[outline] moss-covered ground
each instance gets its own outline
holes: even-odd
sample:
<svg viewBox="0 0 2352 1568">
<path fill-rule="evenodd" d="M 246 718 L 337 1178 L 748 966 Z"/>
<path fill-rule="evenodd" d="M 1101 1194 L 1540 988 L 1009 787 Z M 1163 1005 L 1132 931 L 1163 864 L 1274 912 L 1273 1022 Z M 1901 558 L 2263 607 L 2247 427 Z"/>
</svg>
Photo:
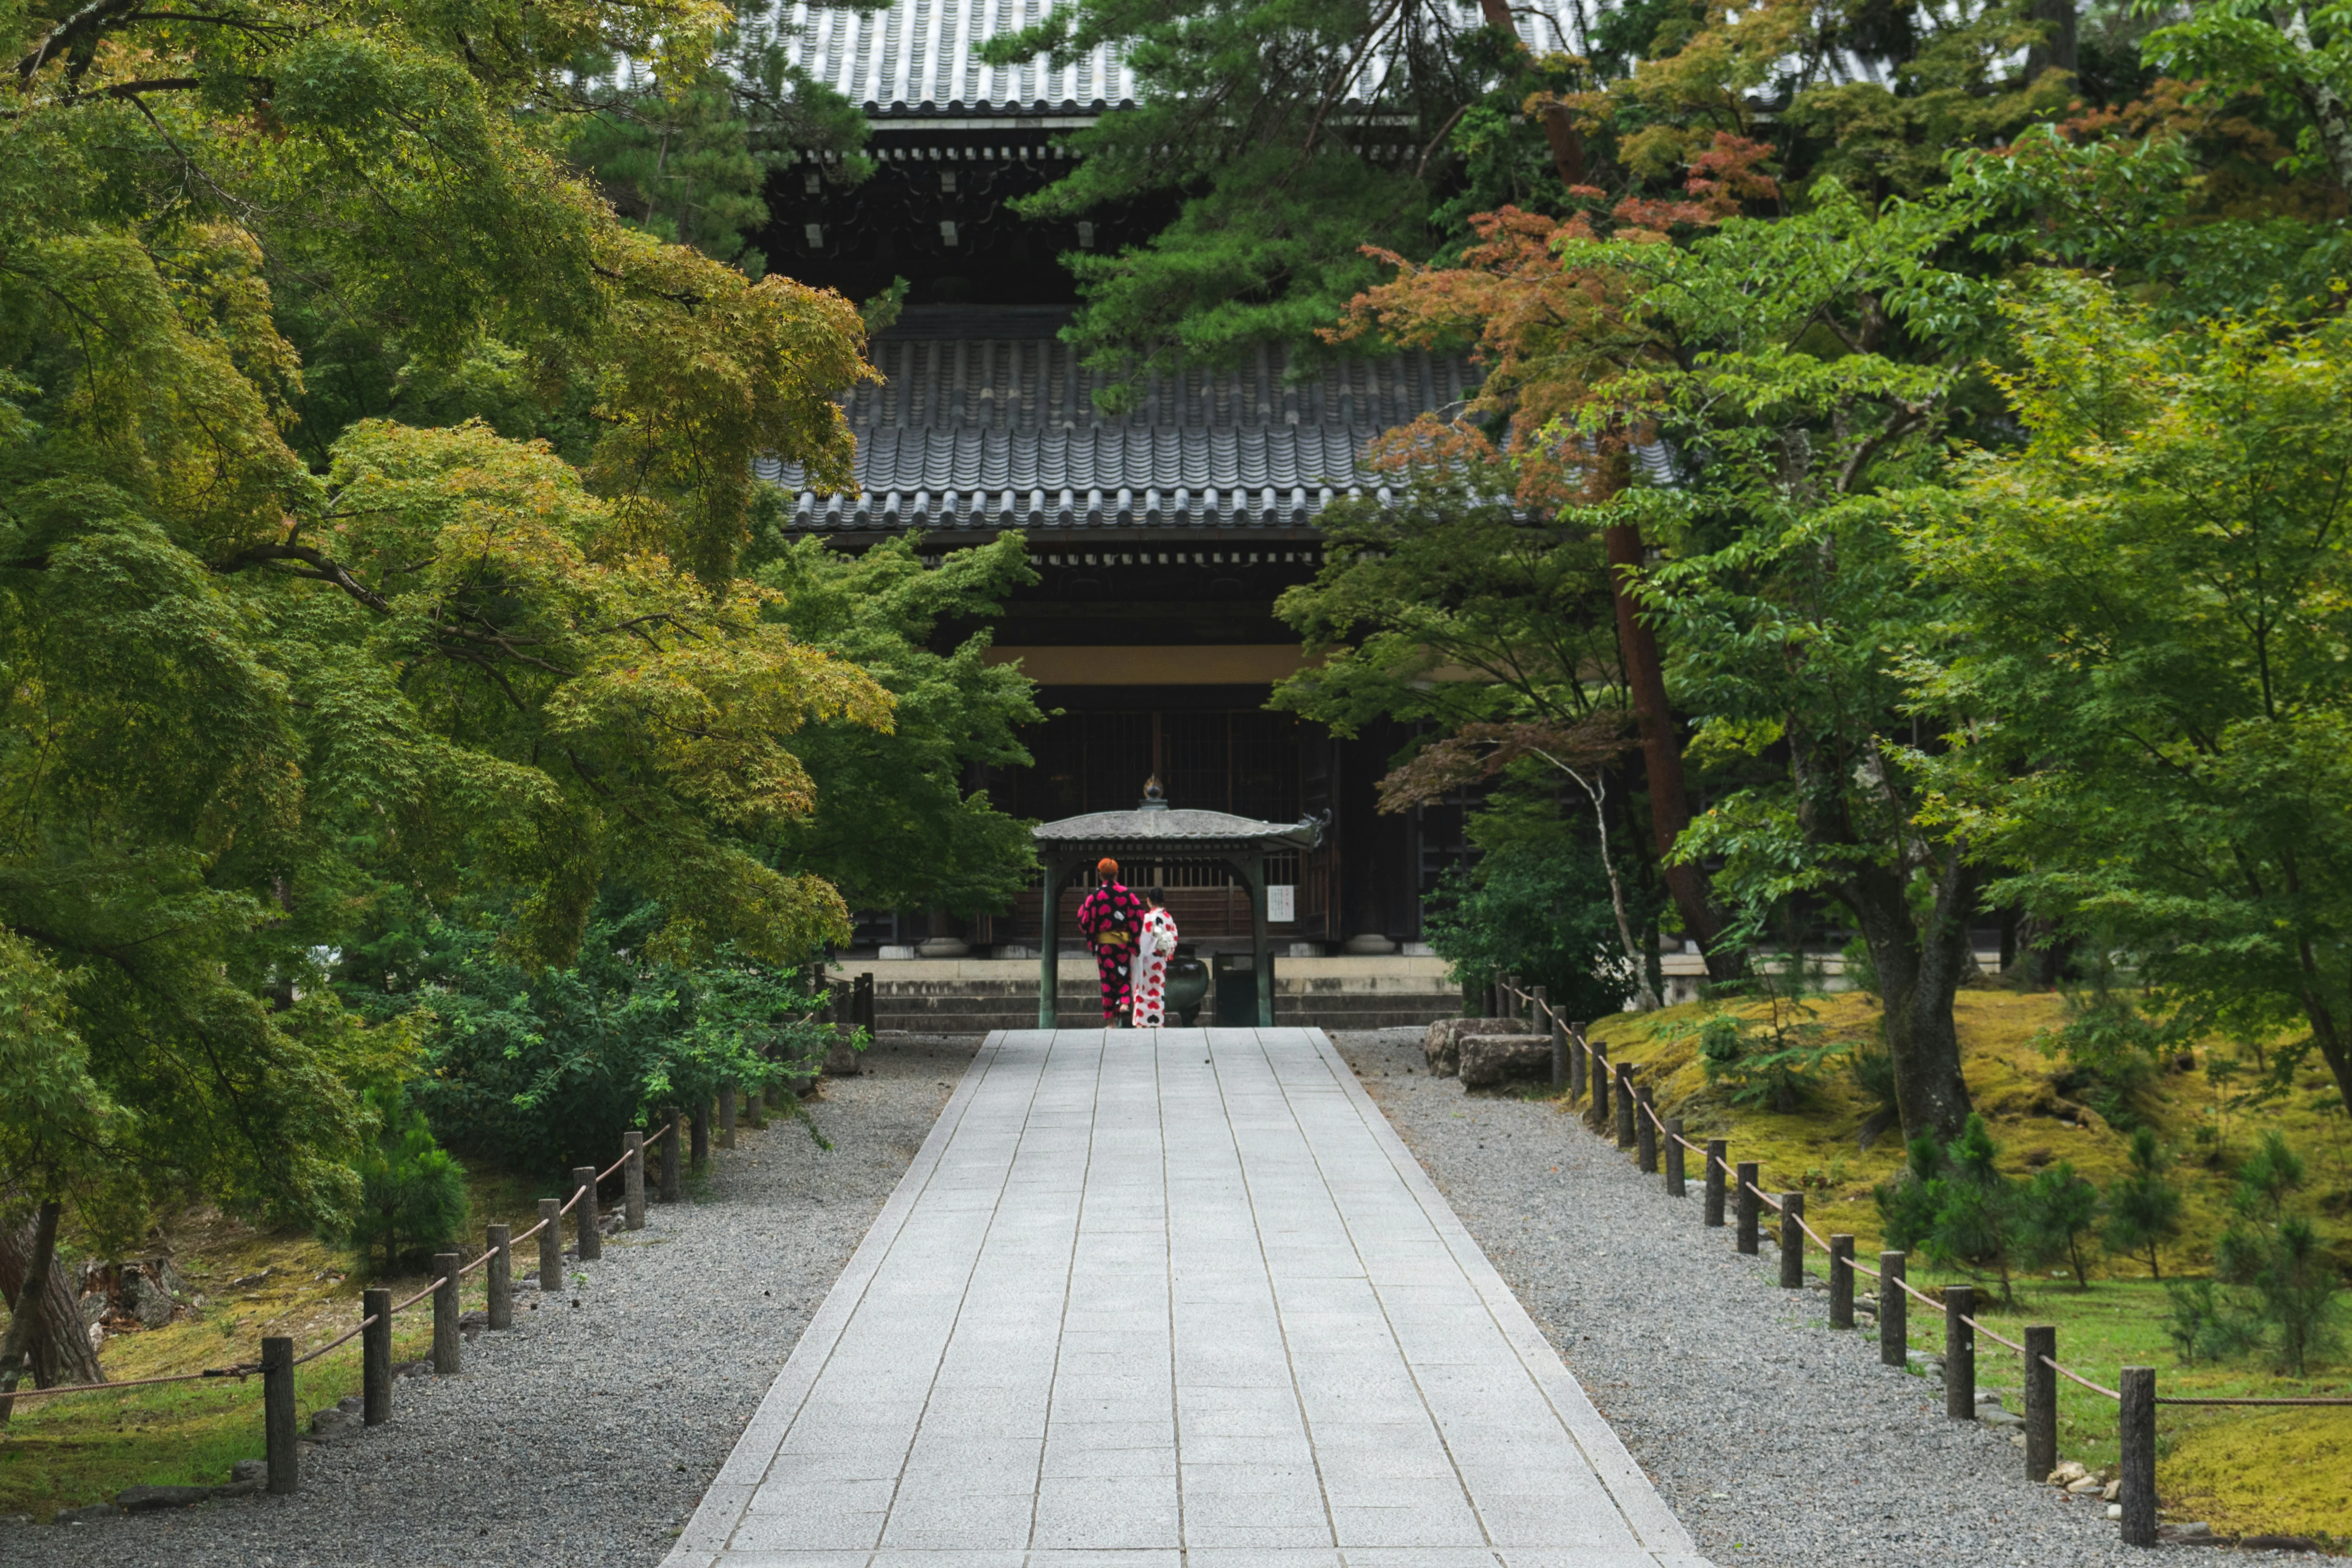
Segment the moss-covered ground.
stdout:
<svg viewBox="0 0 2352 1568">
<path fill-rule="evenodd" d="M 1681 1117 L 1693 1142 L 1726 1138 L 1731 1161 L 1756 1161 L 1766 1191 L 1803 1190 L 1809 1224 L 1822 1234 L 1853 1233 L 1861 1259 L 1874 1262 L 1881 1232 L 1872 1190 L 1903 1165 L 1901 1138 L 1891 1132 L 1861 1148 L 1858 1135 L 1874 1108 L 1840 1066 L 1817 1075 L 1791 1113 L 1738 1107 L 1705 1080 L 1694 1028 L 1701 1004 L 1595 1024 L 1591 1037 L 1608 1042 L 1612 1060 L 1639 1063 L 1664 1117 Z M 2352 1538 L 2352 1408 L 2277 1410 L 2161 1406 L 2158 1480 L 2165 1518 L 2207 1520 L 2218 1531 Z M 2191 1068 L 2166 1070 L 2129 1108 L 2182 1156 L 2171 1177 L 2186 1194 L 2183 1233 L 2158 1255 L 2166 1279 L 2204 1272 L 2212 1241 L 2228 1219 L 2236 1166 L 2265 1129 L 2279 1129 L 2307 1162 L 2306 1202 L 2343 1260 L 2352 1195 L 2352 1136 L 2316 1058 L 2292 1089 L 2257 1107 L 2242 1102 L 2242 1079 L 2208 1072 L 2213 1055 L 2200 1048 Z M 1923 1289 L 1969 1281 L 1990 1307 L 1978 1319 L 2013 1340 L 2026 1322 L 2056 1324 L 2060 1361 L 2110 1387 L 2123 1364 L 2157 1367 L 2159 1395 L 2352 1395 L 2352 1359 L 2315 1363 L 2302 1380 L 2279 1377 L 2263 1362 L 2184 1366 L 2164 1331 L 2168 1300 L 2145 1259 L 2109 1256 L 2092 1240 L 2086 1250 L 2091 1282 L 2078 1287 L 2071 1268 L 2013 1279 L 2011 1300 L 1998 1300 L 1999 1279 L 1913 1266 L 1909 1278 Z M 1957 1010 L 1968 1088 L 2000 1146 L 2000 1169 L 2019 1178 L 2060 1159 L 2104 1188 L 2128 1169 L 2127 1136 L 2092 1109 L 2060 1090 L 2063 1077 L 2035 1038 L 2063 1020 L 2062 999 L 2051 994 L 1972 989 L 1958 996 Z M 2097 1468 L 2116 1458 L 2114 1402 L 2061 1379 L 2061 1454 Z M 1872 997 L 1852 992 L 1807 1001 L 1831 1039 L 1874 1039 L 1879 1014 Z M 2021 1379 L 2015 1354 L 1980 1342 L 1979 1385 L 2017 1393 Z M 1911 1342 L 1921 1350 L 1941 1349 L 1941 1318 L 1914 1309 Z"/>
<path fill-rule="evenodd" d="M 291 1335 L 298 1357 L 342 1335 L 361 1320 L 361 1292 L 369 1285 L 389 1285 L 397 1302 L 428 1284 L 429 1274 L 372 1275 L 352 1252 L 305 1234 L 257 1230 L 205 1209 L 177 1215 L 156 1239 L 203 1306 L 181 1310 L 166 1327 L 112 1334 L 100 1349 L 107 1378 L 121 1382 L 257 1363 L 263 1336 Z M 45 1521 L 58 1509 L 106 1500 L 134 1484 L 224 1484 L 235 1461 L 264 1456 L 260 1378 L 255 1376 L 20 1400 L 0 1436 L 0 1514 L 25 1512 Z M 483 1225 L 504 1220 L 519 1234 L 536 1221 L 536 1201 L 553 1190 L 506 1173 L 476 1172 L 467 1178 L 471 1215 L 457 1247 L 468 1258 L 481 1250 Z M 356 1339 L 296 1371 L 299 1418 L 362 1390 L 361 1343 Z M 394 1362 L 429 1355 L 432 1319 L 428 1300 L 400 1314 L 394 1321 Z M 484 1305 L 483 1273 L 478 1270 L 465 1280 L 460 1301 L 468 1310 Z M 518 1272 L 531 1269 L 536 1243 L 519 1248 Z"/>
</svg>

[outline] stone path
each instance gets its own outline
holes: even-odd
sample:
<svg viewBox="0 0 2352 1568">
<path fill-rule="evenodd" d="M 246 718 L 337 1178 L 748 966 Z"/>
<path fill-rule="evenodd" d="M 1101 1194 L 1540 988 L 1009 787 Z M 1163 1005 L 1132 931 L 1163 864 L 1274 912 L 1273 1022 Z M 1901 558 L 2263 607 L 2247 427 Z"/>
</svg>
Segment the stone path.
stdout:
<svg viewBox="0 0 2352 1568">
<path fill-rule="evenodd" d="M 673 1568 L 1706 1568 L 1703 1559 L 1319 1030 L 1004 1031 L 991 1035 L 907 1175 L 816 1315 L 666 1563 Z"/>
</svg>

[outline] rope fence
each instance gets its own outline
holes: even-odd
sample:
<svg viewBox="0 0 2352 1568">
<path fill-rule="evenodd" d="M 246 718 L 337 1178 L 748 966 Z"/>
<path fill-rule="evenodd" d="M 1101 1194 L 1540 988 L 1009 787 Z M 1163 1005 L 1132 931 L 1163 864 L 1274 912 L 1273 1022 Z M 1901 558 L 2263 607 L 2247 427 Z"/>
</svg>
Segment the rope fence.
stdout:
<svg viewBox="0 0 2352 1568">
<path fill-rule="evenodd" d="M 1606 1043 L 1588 1040 L 1581 1023 L 1568 1020 L 1550 1005 L 1544 986 L 1523 990 L 1507 976 L 1494 984 L 1496 1016 L 1545 1024 L 1551 1038 L 1551 1087 L 1573 1106 L 1583 1101 L 1585 1121 L 1597 1134 L 1613 1130 L 1619 1148 L 1633 1150 L 1643 1174 L 1656 1174 L 1664 1152 L 1665 1191 L 1674 1198 L 1686 1195 L 1685 1154 L 1701 1160 L 1704 1226 L 1722 1228 L 1728 1214 L 1739 1253 L 1759 1254 L 1763 1215 L 1770 1210 L 1779 1219 L 1780 1285 L 1791 1289 L 1805 1287 L 1804 1246 L 1808 1238 L 1829 1258 L 1830 1328 L 1854 1329 L 1854 1275 L 1864 1274 L 1879 1283 L 1876 1310 L 1882 1363 L 1901 1369 L 1909 1366 L 1908 1301 L 1915 1300 L 1945 1321 L 1944 1407 L 1948 1418 L 1976 1418 L 1975 1348 L 1979 1335 L 2019 1354 L 2024 1371 L 2024 1469 L 2028 1479 L 2041 1484 L 2058 1468 L 2056 1378 L 2063 1377 L 2116 1404 L 2122 1456 L 2118 1490 L 2122 1542 L 2132 1546 L 2155 1546 L 2158 1539 L 2155 1479 L 2157 1405 L 2352 1406 L 2352 1397 L 2159 1397 L 2153 1367 L 2122 1367 L 2117 1388 L 2107 1388 L 2057 1361 L 2055 1325 L 2028 1325 L 2021 1343 L 1987 1328 L 1977 1320 L 1974 1286 L 1947 1285 L 1938 1299 L 1909 1284 L 1904 1251 L 1884 1250 L 1875 1269 L 1854 1258 L 1854 1237 L 1841 1232 L 1825 1237 L 1805 1221 L 1801 1191 L 1776 1194 L 1762 1188 L 1756 1163 L 1731 1162 L 1726 1141 L 1692 1142 L 1680 1121 L 1660 1116 L 1650 1086 L 1636 1084 L 1633 1065 L 1610 1063 Z"/>
<path fill-rule="evenodd" d="M 291 1336 L 264 1336 L 259 1362 L 156 1377 L 0 1392 L 0 1415 L 16 1400 L 120 1391 L 164 1384 L 261 1376 L 268 1492 L 283 1495 L 299 1489 L 295 1370 L 357 1339 L 362 1340 L 362 1421 L 367 1426 L 382 1425 L 392 1417 L 393 1319 L 430 1298 L 432 1301 L 432 1373 L 446 1376 L 460 1371 L 464 1333 L 459 1286 L 475 1270 L 488 1269 L 484 1319 L 489 1331 L 512 1329 L 512 1257 L 515 1247 L 540 1237 L 539 1285 L 543 1292 L 561 1289 L 565 1254 L 563 1216 L 573 1215 L 572 1254 L 584 1260 L 601 1257 L 602 1226 L 596 1190 L 617 1173 L 623 1177 L 623 1229 L 643 1229 L 646 1222 L 646 1155 L 651 1138 L 658 1137 L 664 1161 L 659 1196 L 667 1203 L 681 1197 L 678 1164 L 683 1111 L 672 1109 L 653 1131 L 628 1131 L 620 1157 L 601 1171 L 585 1165 L 571 1171 L 569 1197 L 540 1199 L 538 1223 L 515 1237 L 504 1224 L 488 1226 L 485 1248 L 468 1262 L 448 1252 L 435 1257 L 432 1282 L 396 1303 L 386 1288 L 364 1289 L 360 1321 L 336 1338 L 297 1358 Z M 693 1110 L 698 1160 L 713 1118 L 733 1119 L 736 1097 L 731 1087 Z M 752 1127 L 765 1126 L 761 1094 L 754 1091 L 743 1108 Z M 733 1147 L 731 1125 L 719 1129 L 719 1147 Z"/>
</svg>

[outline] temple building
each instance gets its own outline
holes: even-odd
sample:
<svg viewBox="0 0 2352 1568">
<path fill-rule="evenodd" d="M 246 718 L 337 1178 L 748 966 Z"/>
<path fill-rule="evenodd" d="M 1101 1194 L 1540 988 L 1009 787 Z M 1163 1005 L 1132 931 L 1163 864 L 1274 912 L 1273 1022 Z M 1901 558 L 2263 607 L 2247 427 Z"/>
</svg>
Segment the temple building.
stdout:
<svg viewBox="0 0 2352 1568">
<path fill-rule="evenodd" d="M 1076 300 L 1059 254 L 1141 240 L 1170 213 L 1103 214 L 1078 223 L 1029 223 L 1007 207 L 1070 167 L 1058 138 L 1131 99 L 1133 81 L 1105 50 L 1068 63 L 991 67 L 977 58 L 982 40 L 1035 18 L 1039 0 L 898 0 L 874 12 L 793 7 L 800 65 L 865 109 L 879 172 L 853 187 L 816 156 L 770 184 L 772 226 L 761 238 L 772 268 L 866 300 L 906 277 L 909 304 L 870 350 L 884 380 L 849 395 L 861 494 L 820 497 L 788 466 L 766 476 L 793 493 L 793 528 L 852 551 L 914 530 L 941 551 L 1022 530 L 1042 579 L 994 624 L 995 659 L 1020 661 L 1056 716 L 1025 737 L 1036 765 L 985 782 L 1003 808 L 1044 821 L 1133 806 L 1154 773 L 1171 805 L 1276 822 L 1323 818 L 1319 846 L 1268 868 L 1281 1022 L 1409 1022 L 1453 1011 L 1459 1002 L 1423 942 L 1423 901 L 1444 869 L 1465 857 L 1460 807 L 1376 813 L 1374 786 L 1408 735 L 1390 725 L 1345 740 L 1265 706 L 1274 683 L 1302 667 L 1298 639 L 1272 612 L 1281 590 L 1311 579 L 1320 560 L 1317 517 L 1334 497 L 1379 483 L 1360 464 L 1369 440 L 1427 410 L 1458 409 L 1476 384 L 1465 362 L 1421 353 L 1343 361 L 1296 379 L 1286 353 L 1268 345 L 1240 367 L 1184 370 L 1151 380 L 1124 414 L 1104 414 L 1093 400 L 1101 382 L 1057 336 Z M 865 911 L 850 959 L 891 958 L 876 969 L 887 1027 L 894 992 L 940 998 L 1026 980 L 1029 999 L 1002 1008 L 1009 1024 L 1034 1005 L 1034 953 L 1043 914 L 1036 895 L 970 922 L 913 911 Z M 1163 872 L 1183 936 L 1206 956 L 1247 948 L 1247 900 L 1221 868 L 1168 867 Z M 1531 11 L 1522 25 L 1535 47 L 1562 47 L 1551 16 Z M 1069 932 L 1078 889 L 1064 892 L 1060 930 Z"/>
</svg>

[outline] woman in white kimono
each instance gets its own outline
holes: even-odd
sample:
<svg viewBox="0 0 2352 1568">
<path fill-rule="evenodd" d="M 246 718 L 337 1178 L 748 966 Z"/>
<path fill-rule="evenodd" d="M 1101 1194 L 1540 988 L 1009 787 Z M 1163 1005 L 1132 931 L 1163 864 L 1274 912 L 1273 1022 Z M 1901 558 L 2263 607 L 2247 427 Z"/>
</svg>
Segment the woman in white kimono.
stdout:
<svg viewBox="0 0 2352 1568">
<path fill-rule="evenodd" d="M 1167 909 L 1163 891 L 1154 887 L 1144 895 L 1148 906 L 1132 963 L 1130 992 L 1133 1026 L 1156 1028 L 1164 1026 L 1166 977 L 1169 963 L 1176 949 L 1179 939 L 1177 927 Z"/>
</svg>

